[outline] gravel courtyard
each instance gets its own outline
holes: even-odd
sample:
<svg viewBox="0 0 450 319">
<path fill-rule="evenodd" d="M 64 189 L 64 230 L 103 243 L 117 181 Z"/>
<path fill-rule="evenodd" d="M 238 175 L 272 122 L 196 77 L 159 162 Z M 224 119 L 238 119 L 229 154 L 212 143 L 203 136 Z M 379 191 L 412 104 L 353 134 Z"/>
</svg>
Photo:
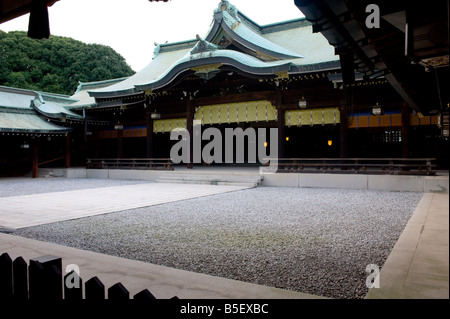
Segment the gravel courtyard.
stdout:
<svg viewBox="0 0 450 319">
<path fill-rule="evenodd" d="M 335 298 L 362 298 L 367 294 L 365 269 L 370 263 L 382 266 L 421 198 L 422 193 L 407 193 L 372 191 L 259 187 L 252 189 L 97 216 L 27 228 L 16 231 L 16 235 L 151 263 L 259 284 Z M 65 182 L 59 186 L 59 190 L 76 189 L 83 186 L 83 181 Z M 116 185 L 120 182 L 96 181 L 89 188 Z M 54 187 L 57 183 L 49 182 L 40 186 L 39 191 Z M 10 196 L 3 186 L 0 196 Z M 22 192 L 33 193 L 31 189 L 21 187 Z"/>
</svg>

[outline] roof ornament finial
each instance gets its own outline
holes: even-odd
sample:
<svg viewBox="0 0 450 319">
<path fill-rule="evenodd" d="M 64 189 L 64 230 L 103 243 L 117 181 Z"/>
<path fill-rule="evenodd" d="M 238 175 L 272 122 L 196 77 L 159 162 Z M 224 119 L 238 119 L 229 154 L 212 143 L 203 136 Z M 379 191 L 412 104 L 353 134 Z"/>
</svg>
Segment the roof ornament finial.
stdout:
<svg viewBox="0 0 450 319">
<path fill-rule="evenodd" d="M 155 42 L 154 41 L 155 48 L 153 54 L 153 59 L 155 59 L 159 54 L 161 49 L 161 45 L 159 43 Z"/>
<path fill-rule="evenodd" d="M 199 41 L 191 51 L 190 54 L 193 55 L 199 53 L 214 51 L 221 49 L 220 47 L 209 42 L 202 38 L 197 34 L 195 38 Z"/>
<path fill-rule="evenodd" d="M 230 2 L 226 0 L 222 0 L 219 4 L 218 8 L 216 11 L 217 13 L 222 12 L 227 12 L 237 20 L 240 21 L 239 17 L 238 16 L 238 12 L 237 8 L 233 5 L 229 3 Z"/>
</svg>

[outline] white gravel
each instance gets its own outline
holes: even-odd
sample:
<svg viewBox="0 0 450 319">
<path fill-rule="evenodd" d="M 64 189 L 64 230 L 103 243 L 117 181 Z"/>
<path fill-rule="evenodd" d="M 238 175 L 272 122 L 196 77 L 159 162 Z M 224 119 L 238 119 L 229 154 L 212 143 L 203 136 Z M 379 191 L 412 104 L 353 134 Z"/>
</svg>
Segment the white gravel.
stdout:
<svg viewBox="0 0 450 319">
<path fill-rule="evenodd" d="M 383 265 L 423 194 L 373 191 L 260 187 L 252 189 L 98 216 L 22 229 L 14 234 L 17 235 L 141 261 L 223 277 L 334 298 L 362 298 L 367 294 L 365 268 L 370 264 Z"/>
</svg>

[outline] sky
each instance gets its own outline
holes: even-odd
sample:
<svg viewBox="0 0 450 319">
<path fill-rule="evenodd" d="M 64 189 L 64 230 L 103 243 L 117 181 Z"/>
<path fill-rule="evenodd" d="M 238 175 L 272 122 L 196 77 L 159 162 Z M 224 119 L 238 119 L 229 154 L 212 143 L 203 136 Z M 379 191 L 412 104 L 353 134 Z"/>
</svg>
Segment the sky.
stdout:
<svg viewBox="0 0 450 319">
<path fill-rule="evenodd" d="M 195 39 L 196 35 L 206 36 L 213 19 L 213 12 L 218 6 L 221 0 L 171 0 L 167 2 L 151 2 L 143 0 L 61 0 L 49 7 L 50 29 L 52 35 L 65 36 L 88 43 L 96 43 L 110 46 L 124 57 L 135 72 L 144 68 L 152 60 L 155 43 L 177 42 L 186 40 Z M 263 25 L 303 17 L 302 13 L 294 4 L 294 0 L 229 0 L 234 5 L 243 13 L 258 24 Z M 28 27 L 29 14 L 1 24 L 0 29 L 6 32 L 17 30 L 27 31 Z"/>
</svg>

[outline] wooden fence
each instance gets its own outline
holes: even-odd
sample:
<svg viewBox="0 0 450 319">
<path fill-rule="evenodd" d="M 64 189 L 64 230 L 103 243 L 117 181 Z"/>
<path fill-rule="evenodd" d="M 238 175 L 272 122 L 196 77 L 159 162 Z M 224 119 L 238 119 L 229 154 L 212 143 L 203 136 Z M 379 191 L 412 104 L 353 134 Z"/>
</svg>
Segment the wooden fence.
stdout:
<svg viewBox="0 0 450 319">
<path fill-rule="evenodd" d="M 138 159 L 134 158 L 126 159 L 117 158 L 115 159 L 88 159 L 86 165 L 87 169 L 136 169 L 159 170 L 173 170 L 173 164 L 170 158 L 160 158 L 162 159 L 146 158 Z"/>
<path fill-rule="evenodd" d="M 405 175 L 435 175 L 436 159 L 432 158 L 281 158 L 275 160 L 279 173 L 287 173 L 291 172 L 298 173 L 339 173 L 374 174 Z"/>
<path fill-rule="evenodd" d="M 62 275 L 62 258 L 51 256 L 44 256 L 31 259 L 28 264 L 22 257 L 18 257 L 13 261 L 7 253 L 0 255 L 0 300 L 80 300 L 84 299 L 89 300 L 130 300 L 130 293 L 120 282 L 115 284 L 106 290 L 106 288 L 99 278 L 95 276 L 87 281 L 83 285 L 83 281 L 75 271 Z M 145 289 L 133 296 L 134 300 L 148 301 L 156 299 L 150 291 Z M 176 296 L 171 299 L 178 299 Z"/>
</svg>

